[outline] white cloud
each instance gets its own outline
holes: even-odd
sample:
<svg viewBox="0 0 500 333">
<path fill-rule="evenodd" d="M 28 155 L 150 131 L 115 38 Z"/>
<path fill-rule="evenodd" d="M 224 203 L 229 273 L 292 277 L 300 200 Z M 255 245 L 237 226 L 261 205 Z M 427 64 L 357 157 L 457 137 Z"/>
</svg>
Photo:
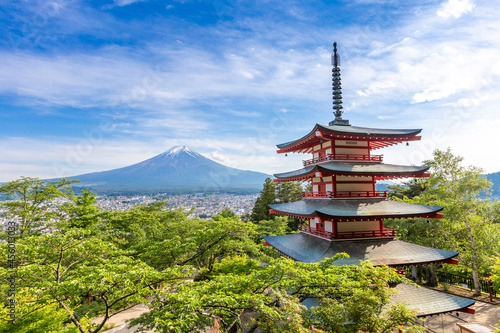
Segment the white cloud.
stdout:
<svg viewBox="0 0 500 333">
<path fill-rule="evenodd" d="M 114 0 L 114 3 L 118 6 L 125 6 L 138 2 L 147 1 L 145 0 Z"/>
<path fill-rule="evenodd" d="M 441 9 L 436 12 L 437 15 L 441 17 L 446 18 L 452 17 L 457 18 L 461 17 L 464 14 L 471 12 L 475 5 L 473 1 L 469 0 L 448 0 L 442 4 Z"/>
</svg>

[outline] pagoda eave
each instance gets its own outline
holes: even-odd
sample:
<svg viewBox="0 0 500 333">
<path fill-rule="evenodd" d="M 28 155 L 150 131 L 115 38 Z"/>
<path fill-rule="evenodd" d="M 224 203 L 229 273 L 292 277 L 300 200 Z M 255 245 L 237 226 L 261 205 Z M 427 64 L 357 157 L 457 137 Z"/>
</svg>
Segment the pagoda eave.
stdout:
<svg viewBox="0 0 500 333">
<path fill-rule="evenodd" d="M 376 266 L 386 265 L 395 267 L 415 265 L 421 265 L 441 262 L 445 262 L 456 257 L 460 253 L 453 251 L 443 250 L 427 247 L 406 242 L 396 239 L 389 239 L 383 238 L 358 240 L 349 242 L 341 241 L 332 241 L 306 234 L 300 233 L 276 236 L 265 236 L 264 239 L 268 244 L 282 253 L 297 261 L 306 262 L 317 262 L 334 256 L 339 253 L 347 253 L 350 257 L 336 261 L 333 265 L 337 266 L 358 264 L 362 261 L 369 260 Z"/>
<path fill-rule="evenodd" d="M 377 149 L 405 142 L 413 141 L 417 141 L 421 139 L 421 137 L 417 135 L 422 130 L 405 130 L 409 133 L 390 133 L 390 129 L 385 133 L 381 130 L 375 129 L 363 128 L 364 133 L 348 133 L 340 131 L 331 130 L 330 128 L 335 126 L 329 126 L 329 127 L 318 124 L 316 124 L 312 131 L 302 138 L 283 144 L 277 145 L 278 148 L 277 153 L 284 153 L 292 152 L 303 153 L 311 153 L 314 146 L 319 144 L 325 140 L 345 140 L 368 141 L 370 144 L 370 149 Z M 372 131 L 380 133 L 371 133 L 368 131 Z M 357 127 L 349 127 L 353 129 Z"/>
<path fill-rule="evenodd" d="M 357 177 L 374 177 L 380 179 L 411 178 L 423 178 L 431 176 L 426 171 L 430 168 L 427 166 L 406 166 L 381 163 L 357 162 L 349 162 L 329 161 L 327 162 L 308 166 L 301 169 L 283 173 L 273 174 L 276 178 L 275 182 L 290 181 L 301 181 L 308 180 L 315 177 L 317 178 L 333 176 L 340 176 L 353 177 L 354 181 Z"/>
<path fill-rule="evenodd" d="M 321 177 L 336 176 L 349 176 L 353 177 L 360 176 L 373 176 L 375 181 L 382 180 L 388 180 L 408 178 L 426 178 L 430 177 L 430 174 L 425 172 L 419 173 L 397 174 L 385 174 L 363 173 L 364 172 L 356 173 L 345 173 L 327 172 L 323 171 Z M 304 175 L 299 176 L 295 177 L 285 177 L 281 178 L 274 175 L 276 177 L 273 181 L 276 183 L 295 181 L 301 182 L 305 181 L 309 181 L 316 177 L 315 172 L 311 172 Z"/>
<path fill-rule="evenodd" d="M 278 211 L 274 209 L 270 209 L 269 214 L 287 216 L 302 219 L 308 219 L 312 218 L 321 217 L 325 219 L 330 219 L 333 221 L 341 222 L 358 221 L 372 221 L 390 219 L 401 219 L 418 218 L 422 218 L 443 219 L 443 214 L 439 213 L 425 214 L 419 215 L 415 214 L 407 215 L 381 215 L 365 216 L 361 217 L 357 216 L 334 216 L 326 214 L 321 213 L 316 211 L 310 214 L 299 214 L 281 211 Z"/>
<path fill-rule="evenodd" d="M 271 209 L 278 214 L 293 216 L 301 218 L 309 218 L 313 216 L 322 215 L 334 219 L 351 219 L 356 220 L 366 218 L 377 218 L 384 219 L 393 218 L 397 219 L 402 218 L 441 218 L 443 215 L 438 213 L 445 207 L 437 206 L 425 206 L 406 203 L 377 198 L 366 198 L 362 199 L 356 199 L 344 200 L 340 199 L 330 200 L 303 200 L 286 203 L 269 205 Z"/>
</svg>

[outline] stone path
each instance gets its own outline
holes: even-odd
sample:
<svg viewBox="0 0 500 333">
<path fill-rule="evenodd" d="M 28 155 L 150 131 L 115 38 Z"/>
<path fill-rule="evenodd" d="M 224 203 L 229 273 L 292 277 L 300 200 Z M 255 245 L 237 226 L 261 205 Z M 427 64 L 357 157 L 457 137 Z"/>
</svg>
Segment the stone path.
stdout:
<svg viewBox="0 0 500 333">
<path fill-rule="evenodd" d="M 474 315 L 459 312 L 459 317 L 457 317 L 455 312 L 453 315 L 443 315 L 427 318 L 424 326 L 437 333 L 458 333 L 459 329 L 456 323 L 464 323 L 464 322 L 480 324 L 494 330 L 495 329 L 500 328 L 500 326 L 496 326 L 500 320 L 500 306 L 486 303 L 480 301 L 476 301 L 475 305 L 471 307 L 477 311 Z"/>
<path fill-rule="evenodd" d="M 119 313 L 108 319 L 107 324 L 115 323 L 115 327 L 104 332 L 109 333 L 131 333 L 135 332 L 138 327 L 139 326 L 135 326 L 129 329 L 128 330 L 126 320 L 139 317 L 143 313 L 148 311 L 147 305 L 143 304 L 138 304 L 124 311 Z M 101 321 L 103 317 L 101 316 L 92 320 L 93 323 L 97 323 Z M 152 333 L 155 331 L 145 331 L 148 333 Z"/>
</svg>

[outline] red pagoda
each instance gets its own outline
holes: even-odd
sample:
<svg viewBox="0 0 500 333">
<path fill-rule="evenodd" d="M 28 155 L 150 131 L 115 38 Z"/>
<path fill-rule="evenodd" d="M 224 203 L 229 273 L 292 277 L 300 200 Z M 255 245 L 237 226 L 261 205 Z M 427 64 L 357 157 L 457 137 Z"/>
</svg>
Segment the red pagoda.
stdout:
<svg viewBox="0 0 500 333">
<path fill-rule="evenodd" d="M 302 181 L 311 183 L 311 191 L 303 193 L 303 199 L 295 202 L 270 205 L 272 213 L 307 220 L 307 225 L 301 225 L 299 233 L 265 237 L 266 243 L 276 249 L 281 255 L 303 262 L 316 262 L 345 251 L 349 258 L 336 261 L 336 265 L 356 264 L 364 260 L 370 260 L 375 266 L 384 265 L 396 267 L 437 263 L 454 263 L 457 252 L 426 247 L 398 240 L 395 230 L 384 228 L 384 220 L 403 218 L 441 218 L 442 207 L 417 205 L 387 200 L 387 191 L 377 191 L 375 185 L 377 181 L 412 177 L 429 177 L 428 167 L 384 164 L 382 154 L 373 154 L 374 150 L 406 142 L 420 140 L 421 129 L 382 129 L 352 126 L 348 120 L 342 118 L 343 113 L 339 55 L 335 42 L 332 60 L 333 107 L 335 119 L 327 125 L 316 124 L 308 134 L 296 140 L 277 145 L 279 153 L 299 153 L 312 154 L 312 158 L 303 161 L 303 168 L 285 173 L 275 174 L 275 182 Z M 397 288 L 404 290 L 398 297 L 411 302 L 410 306 L 419 310 L 418 315 L 423 316 L 460 310 L 470 312 L 468 308 L 474 301 L 440 293 L 431 290 L 404 285 Z M 423 300 L 423 304 L 415 304 L 416 294 Z M 434 304 L 430 308 L 424 304 Z"/>
</svg>

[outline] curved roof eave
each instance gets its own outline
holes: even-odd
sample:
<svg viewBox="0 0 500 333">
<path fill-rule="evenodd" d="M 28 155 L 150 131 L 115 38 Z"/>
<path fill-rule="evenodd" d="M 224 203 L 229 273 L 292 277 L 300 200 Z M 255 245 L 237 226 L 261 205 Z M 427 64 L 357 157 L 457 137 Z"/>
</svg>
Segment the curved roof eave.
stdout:
<svg viewBox="0 0 500 333">
<path fill-rule="evenodd" d="M 316 172 L 318 170 L 342 174 L 365 175 L 380 175 L 384 176 L 397 175 L 406 175 L 404 174 L 412 175 L 426 172 L 431 167 L 425 166 L 409 166 L 378 163 L 354 163 L 332 162 L 322 164 L 308 167 L 284 173 L 274 174 L 274 177 L 281 179 L 300 177 Z"/>
<path fill-rule="evenodd" d="M 370 135 L 397 136 L 411 136 L 419 134 L 423 129 L 383 129 L 371 128 L 352 126 L 345 126 L 337 125 L 327 126 L 319 124 L 315 124 L 314 128 L 307 134 L 301 138 L 284 143 L 276 145 L 279 149 L 285 148 L 301 141 L 312 135 L 317 129 L 321 128 L 321 129 L 331 133 L 347 134 L 356 135 L 365 135 L 372 136 Z"/>
<path fill-rule="evenodd" d="M 469 307 L 475 304 L 476 301 L 470 299 L 448 294 L 427 288 L 428 287 L 421 287 L 404 283 L 400 283 L 393 288 L 399 291 L 391 296 L 391 301 L 394 303 L 405 303 L 408 307 L 417 311 L 417 317 L 424 317 L 431 316 L 458 311 Z M 305 299 L 302 303 L 309 310 L 313 307 L 321 305 L 316 298 L 310 297 Z"/>
<path fill-rule="evenodd" d="M 320 214 L 336 218 L 348 218 L 350 219 L 357 218 L 361 219 L 366 218 L 386 218 L 425 217 L 440 212 L 445 207 L 437 206 L 427 206 L 410 204 L 382 199 L 352 199 L 348 200 L 303 200 L 287 203 L 269 205 L 276 212 L 290 215 L 308 217 Z"/>
<path fill-rule="evenodd" d="M 333 265 L 337 266 L 350 265 L 356 265 L 363 261 L 369 260 L 376 266 L 380 266 L 384 265 L 393 266 L 411 265 L 442 262 L 455 257 L 460 253 L 453 251 L 437 249 L 406 242 L 396 239 L 379 239 L 333 242 L 302 233 L 291 234 L 276 236 L 265 236 L 264 238 L 268 244 L 272 246 L 279 251 L 298 261 L 305 262 L 317 262 L 334 256 L 339 253 L 347 253 L 350 257 L 337 260 Z"/>
</svg>

